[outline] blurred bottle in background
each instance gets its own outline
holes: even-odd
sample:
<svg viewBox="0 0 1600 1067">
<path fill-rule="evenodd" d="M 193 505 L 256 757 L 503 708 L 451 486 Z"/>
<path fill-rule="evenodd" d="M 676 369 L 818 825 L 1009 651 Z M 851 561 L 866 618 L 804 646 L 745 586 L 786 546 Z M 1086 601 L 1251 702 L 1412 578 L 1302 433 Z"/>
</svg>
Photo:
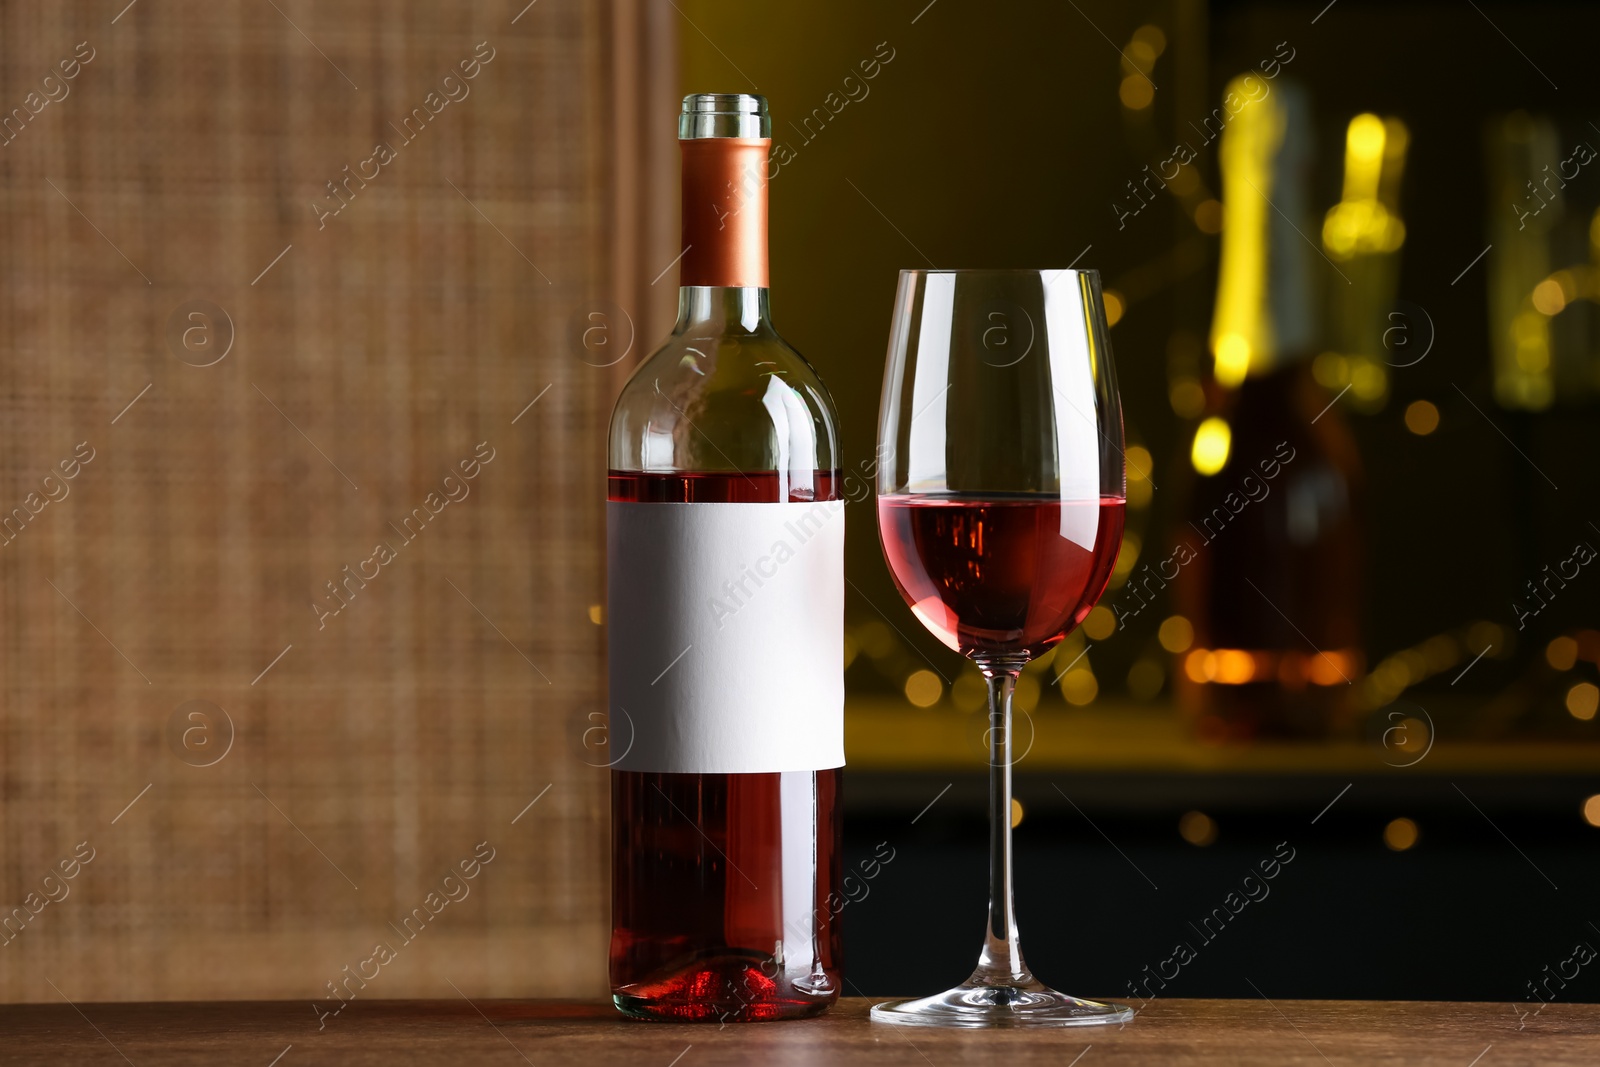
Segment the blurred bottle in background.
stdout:
<svg viewBox="0 0 1600 1067">
<path fill-rule="evenodd" d="M 1551 117 L 1518 111 L 1489 120 L 1487 131 L 1489 204 L 1487 240 L 1496 251 L 1485 264 L 1495 400 L 1507 411 L 1539 412 L 1558 404 L 1592 403 L 1600 393 L 1600 231 L 1600 212 L 1585 210 L 1593 195 L 1574 199 L 1566 187 L 1594 168 L 1600 139 L 1584 125 L 1564 134 Z"/>
<path fill-rule="evenodd" d="M 1178 654 L 1174 670 L 1180 702 L 1205 740 L 1327 736 L 1348 723 L 1354 686 L 1364 670 L 1359 621 L 1363 582 L 1359 455 L 1334 395 L 1315 382 L 1310 363 L 1322 348 L 1315 302 L 1325 274 L 1342 277 L 1309 236 L 1318 232 L 1309 194 L 1313 131 L 1307 99 L 1298 86 L 1279 80 L 1264 97 L 1244 77 L 1228 85 L 1228 94 L 1253 101 L 1234 114 L 1222 135 L 1223 234 L 1217 299 L 1210 339 L 1213 367 L 1205 415 L 1195 431 L 1189 456 L 1195 475 L 1166 576 L 1172 575 L 1178 612 L 1192 625 L 1192 644 Z"/>
<path fill-rule="evenodd" d="M 1381 410 L 1389 399 L 1391 373 L 1417 364 L 1430 351 L 1434 337 L 1433 323 L 1422 308 L 1398 302 L 1399 254 L 1407 230 L 1399 214 L 1399 192 L 1410 134 L 1399 118 L 1362 113 L 1347 123 L 1341 199 L 1325 214 L 1320 237 L 1324 253 L 1338 269 L 1321 271 L 1319 291 L 1327 295 L 1324 337 L 1328 348 L 1316 356 L 1311 368 L 1318 383 L 1339 395 L 1356 411 L 1369 414 Z"/>
</svg>

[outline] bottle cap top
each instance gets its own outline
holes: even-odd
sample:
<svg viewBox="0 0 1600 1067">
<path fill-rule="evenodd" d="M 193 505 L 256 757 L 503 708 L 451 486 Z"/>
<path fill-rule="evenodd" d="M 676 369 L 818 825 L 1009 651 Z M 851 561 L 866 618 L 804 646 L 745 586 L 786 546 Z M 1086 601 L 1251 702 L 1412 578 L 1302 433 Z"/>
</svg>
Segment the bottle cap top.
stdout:
<svg viewBox="0 0 1600 1067">
<path fill-rule="evenodd" d="M 683 101 L 678 134 L 680 140 L 711 138 L 737 138 L 758 139 L 771 137 L 771 121 L 765 96 L 745 94 L 697 93 L 686 96 Z"/>
</svg>

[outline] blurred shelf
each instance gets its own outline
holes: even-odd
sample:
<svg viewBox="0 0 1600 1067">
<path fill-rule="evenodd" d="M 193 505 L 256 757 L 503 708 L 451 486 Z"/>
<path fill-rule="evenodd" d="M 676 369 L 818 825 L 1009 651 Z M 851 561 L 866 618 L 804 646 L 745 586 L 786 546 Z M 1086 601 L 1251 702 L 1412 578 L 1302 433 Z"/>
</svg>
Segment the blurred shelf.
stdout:
<svg viewBox="0 0 1600 1067">
<path fill-rule="evenodd" d="M 1225 746 L 1201 743 L 1192 736 L 1178 712 L 1169 705 L 1104 700 L 1084 709 L 1053 708 L 1018 717 L 1014 743 L 1018 773 L 1062 771 L 1172 775 L 1491 775 L 1600 774 L 1600 743 L 1557 740 L 1447 740 L 1455 717 L 1435 713 L 1435 727 L 1445 734 L 1424 754 L 1385 748 L 1381 741 L 1269 742 Z M 846 700 L 845 743 L 848 765 L 853 771 L 918 772 L 979 769 L 987 762 L 986 717 L 982 712 L 963 713 L 946 704 L 919 710 L 902 699 L 867 697 Z"/>
</svg>

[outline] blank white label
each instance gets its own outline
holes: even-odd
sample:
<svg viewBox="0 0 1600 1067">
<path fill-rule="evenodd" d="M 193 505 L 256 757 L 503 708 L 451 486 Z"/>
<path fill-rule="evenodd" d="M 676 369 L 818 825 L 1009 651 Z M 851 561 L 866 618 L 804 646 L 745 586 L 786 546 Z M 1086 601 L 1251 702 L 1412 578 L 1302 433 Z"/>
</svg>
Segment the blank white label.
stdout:
<svg viewBox="0 0 1600 1067">
<path fill-rule="evenodd" d="M 616 770 L 686 773 L 752 773 L 826 769 L 843 765 L 843 589 L 844 501 L 807 503 L 607 503 L 607 524 L 610 741 Z"/>
</svg>

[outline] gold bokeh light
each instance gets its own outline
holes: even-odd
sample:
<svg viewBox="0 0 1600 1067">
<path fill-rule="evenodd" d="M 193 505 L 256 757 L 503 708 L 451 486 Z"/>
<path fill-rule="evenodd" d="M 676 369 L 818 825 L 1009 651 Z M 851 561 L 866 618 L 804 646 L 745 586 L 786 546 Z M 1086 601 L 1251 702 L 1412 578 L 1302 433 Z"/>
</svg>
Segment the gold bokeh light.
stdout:
<svg viewBox="0 0 1600 1067">
<path fill-rule="evenodd" d="M 1212 417 L 1205 420 L 1197 427 L 1191 451 L 1191 461 L 1195 470 L 1202 475 L 1214 475 L 1226 466 L 1231 448 L 1231 430 L 1227 421 L 1219 417 Z"/>
<path fill-rule="evenodd" d="M 1386 846 L 1396 852 L 1408 850 L 1416 845 L 1420 837 L 1419 827 L 1412 819 L 1402 817 L 1395 819 L 1388 823 L 1383 832 L 1383 839 Z"/>
</svg>

